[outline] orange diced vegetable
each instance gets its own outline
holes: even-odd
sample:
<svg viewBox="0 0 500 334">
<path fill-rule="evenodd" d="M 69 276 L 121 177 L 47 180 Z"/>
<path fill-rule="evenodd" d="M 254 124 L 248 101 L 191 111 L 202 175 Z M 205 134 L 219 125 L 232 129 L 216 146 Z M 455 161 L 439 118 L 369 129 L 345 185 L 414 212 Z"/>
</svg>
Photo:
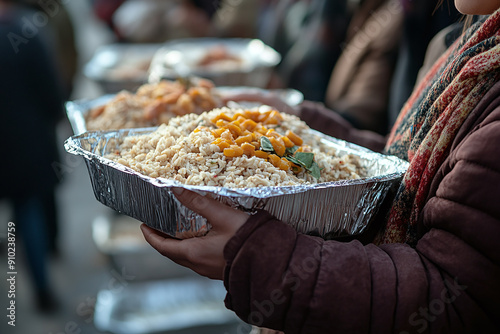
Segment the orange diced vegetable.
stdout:
<svg viewBox="0 0 500 334">
<path fill-rule="evenodd" d="M 279 124 L 283 119 L 279 112 L 275 110 L 272 110 L 269 115 L 265 121 L 266 124 Z"/>
<path fill-rule="evenodd" d="M 253 138 L 252 134 L 249 134 L 245 136 L 241 136 L 235 139 L 236 144 L 241 145 L 244 143 L 248 143 L 252 141 L 253 139 Z"/>
<path fill-rule="evenodd" d="M 234 137 L 240 136 L 242 132 L 240 127 L 239 126 L 234 124 L 235 123 L 229 123 L 225 126 L 228 127 L 226 128 L 230 130 Z"/>
<path fill-rule="evenodd" d="M 225 127 L 223 126 L 227 126 L 225 125 L 229 123 L 228 122 L 222 119 L 220 119 L 216 121 L 216 126 L 220 128 Z"/>
<path fill-rule="evenodd" d="M 288 130 L 286 134 L 286 135 L 295 145 L 300 146 L 303 144 L 303 140 L 299 136 L 292 132 L 293 131 Z"/>
<path fill-rule="evenodd" d="M 252 144 L 248 143 L 243 143 L 241 146 L 241 147 L 243 150 L 243 154 L 244 154 L 250 157 L 251 156 L 253 156 L 255 151 L 255 147 Z"/>
<path fill-rule="evenodd" d="M 233 141 L 231 140 L 233 140 L 233 136 L 231 132 L 231 131 L 227 130 L 229 129 L 224 129 L 224 130 L 220 136 L 225 139 Z"/>
<path fill-rule="evenodd" d="M 249 144 L 252 144 L 255 148 L 257 151 L 260 147 L 260 142 L 254 141 L 253 141 Z"/>
<path fill-rule="evenodd" d="M 257 121 L 261 122 L 265 122 L 269 116 L 271 112 L 272 111 L 264 111 L 266 112 L 261 112 L 257 119 Z"/>
<path fill-rule="evenodd" d="M 257 110 L 246 110 L 245 113 L 246 118 L 248 118 L 256 122 L 257 122 L 260 115 L 260 112 Z"/>
<path fill-rule="evenodd" d="M 226 129 L 224 128 L 218 128 L 220 129 L 216 129 L 211 131 L 215 138 L 219 138 L 221 135 Z"/>
<path fill-rule="evenodd" d="M 247 130 L 253 131 L 257 124 L 257 123 L 250 119 L 247 119 L 241 123 L 241 128 Z"/>
<path fill-rule="evenodd" d="M 274 154 L 270 154 L 268 157 L 269 161 L 276 167 L 279 168 L 279 167 L 281 163 L 281 158 L 278 156 Z"/>
<path fill-rule="evenodd" d="M 256 150 L 254 153 L 255 156 L 260 158 L 267 159 L 269 155 L 270 154 L 266 152 L 261 150 Z"/>
<path fill-rule="evenodd" d="M 285 154 L 286 148 L 281 138 L 272 137 L 268 137 L 270 141 L 273 146 L 274 150 L 277 154 L 277 155 L 281 157 L 282 156 Z"/>
<path fill-rule="evenodd" d="M 256 128 L 253 130 L 263 135 L 265 135 L 267 133 L 268 129 L 266 127 L 262 126 L 259 123 Z"/>
<path fill-rule="evenodd" d="M 266 134 L 267 137 L 271 137 L 280 138 L 283 137 L 277 132 L 273 129 L 269 129 Z"/>
<path fill-rule="evenodd" d="M 222 141 L 216 145 L 222 150 L 220 151 L 223 151 L 231 146 L 231 144 L 229 142 L 225 141 Z"/>
<path fill-rule="evenodd" d="M 245 115 L 243 114 L 245 113 L 240 112 L 238 112 L 234 114 L 232 118 L 232 120 L 238 120 L 241 116 L 241 118 L 246 119 Z"/>
<path fill-rule="evenodd" d="M 279 167 L 281 170 L 285 170 L 285 171 L 289 170 L 292 164 L 292 163 L 285 158 L 281 158 L 280 164 Z"/>
<path fill-rule="evenodd" d="M 237 157 L 243 155 L 243 149 L 240 147 L 236 145 L 232 145 L 228 148 L 225 148 L 223 152 L 224 155 L 228 157 Z"/>
<path fill-rule="evenodd" d="M 290 148 L 288 147 L 293 147 L 295 145 L 288 137 L 284 136 L 280 138 L 283 140 L 285 147 Z"/>
<path fill-rule="evenodd" d="M 221 113 L 215 117 L 211 120 L 212 122 L 218 124 L 216 123 L 220 120 L 224 120 L 230 122 L 233 120 L 233 119 L 224 113 Z"/>
</svg>

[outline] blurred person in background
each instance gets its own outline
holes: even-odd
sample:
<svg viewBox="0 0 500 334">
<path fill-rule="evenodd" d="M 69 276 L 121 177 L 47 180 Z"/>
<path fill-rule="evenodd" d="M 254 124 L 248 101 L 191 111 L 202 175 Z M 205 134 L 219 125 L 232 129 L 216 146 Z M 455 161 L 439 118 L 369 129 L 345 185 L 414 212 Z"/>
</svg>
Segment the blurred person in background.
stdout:
<svg viewBox="0 0 500 334">
<path fill-rule="evenodd" d="M 312 127 L 340 138 L 405 159 L 410 163 L 395 197 L 379 210 L 375 223 L 366 234 L 349 241 L 327 240 L 298 233 L 291 227 L 262 210 L 251 216 L 214 200 L 183 189 L 174 188 L 173 192 L 185 206 L 207 218 L 213 229 L 204 237 L 179 240 L 168 237 L 144 225 L 142 229 L 147 241 L 164 256 L 205 276 L 223 280 L 227 290 L 226 305 L 245 321 L 288 333 L 369 333 L 500 333 L 500 288 L 500 253 L 498 239 L 500 232 L 500 212 L 498 206 L 500 175 L 500 20 L 500 0 L 455 0 L 456 8 L 466 15 L 484 15 L 471 26 L 437 59 L 417 85 L 402 109 L 388 137 L 354 128 L 333 112 L 316 103 L 304 102 L 297 114 Z"/>
<path fill-rule="evenodd" d="M 323 101 L 332 69 L 341 52 L 341 44 L 344 38 L 349 18 L 346 1 L 308 0 L 280 0 L 278 1 L 263 1 L 261 4 L 257 30 L 257 36 L 281 54 L 282 60 L 276 69 L 276 77 L 270 88 L 280 88 L 284 87 L 296 89 L 303 93 L 306 100 Z"/>
<path fill-rule="evenodd" d="M 43 311 L 55 310 L 56 305 L 48 271 L 48 252 L 49 236 L 47 220 L 49 215 L 47 211 L 53 209 L 46 205 L 47 197 L 51 197 L 59 180 L 53 166 L 59 159 L 55 128 L 57 123 L 63 116 L 64 91 L 60 73 L 55 62 L 56 57 L 42 28 L 44 23 L 48 25 L 48 15 L 38 12 L 12 1 L 0 0 L 0 7 L 0 101 L 0 140 L 5 158 L 0 167 L 0 198 L 8 200 L 12 205 L 17 232 L 24 247 L 24 253 L 31 273 L 38 310 Z"/>
<path fill-rule="evenodd" d="M 126 0 L 90 0 L 91 5 L 94 13 L 96 17 L 106 25 L 110 30 L 110 31 L 114 33 L 118 40 L 122 39 L 121 38 L 120 34 L 116 31 L 114 22 L 113 17 L 116 11 Z"/>
<path fill-rule="evenodd" d="M 186 0 L 174 1 L 152 0 L 129 0 L 122 4 L 113 15 L 114 28 L 123 41 L 134 43 L 156 43 L 179 38 L 202 37 L 235 38 L 256 38 L 256 25 L 261 1 L 249 0 L 223 0 L 219 1 L 207 0 Z"/>
<path fill-rule="evenodd" d="M 35 0 L 14 0 L 12 2 L 27 6 L 35 11 L 34 15 L 47 15 L 48 21 L 46 25 L 38 27 L 43 34 L 44 41 L 47 45 L 47 48 L 53 51 L 54 61 L 61 84 L 63 101 L 71 99 L 74 85 L 74 79 L 76 75 L 78 66 L 78 56 L 76 48 L 75 33 L 74 27 L 68 12 L 60 0 L 46 1 L 42 2 Z M 59 255 L 59 232 L 60 228 L 59 215 L 59 210 L 56 197 L 56 188 L 48 192 L 44 199 L 44 204 L 48 229 L 48 245 L 50 253 L 55 256 Z"/>
<path fill-rule="evenodd" d="M 211 35 L 216 37 L 225 38 L 256 38 L 258 35 L 258 26 L 256 23 L 258 22 L 263 0 L 221 0 L 220 4 L 211 21 Z"/>
<path fill-rule="evenodd" d="M 458 11 L 451 5 L 437 7 L 435 1 L 378 0 L 364 0 L 359 2 L 349 26 L 343 52 L 336 64 L 331 77 L 325 99 L 325 105 L 339 114 L 357 128 L 386 135 L 393 124 L 397 115 L 410 95 L 416 82 L 418 71 L 422 67 L 428 43 L 433 36 L 442 29 L 459 20 Z"/>
<path fill-rule="evenodd" d="M 284 58 L 277 71 L 282 86 L 303 90 L 306 99 L 324 102 L 327 107 L 338 113 L 351 124 L 359 129 L 373 131 L 383 135 L 387 134 L 394 120 L 390 115 L 390 109 L 401 108 L 404 101 L 409 97 L 417 76 L 418 69 L 422 66 L 426 47 L 431 38 L 441 29 L 456 21 L 458 17 L 456 9 L 437 8 L 435 3 L 428 1 L 415 3 L 404 0 L 379 0 L 337 1 L 329 3 L 330 9 L 334 10 L 335 15 L 328 15 L 328 6 L 313 6 L 310 1 L 288 1 L 268 1 L 259 24 L 262 39 L 278 50 Z M 298 15 L 308 16 L 306 9 L 312 12 L 321 13 L 321 18 L 313 17 L 307 25 L 299 27 L 302 22 Z M 334 52 L 314 47 L 323 43 L 341 47 Z M 322 19 L 331 21 L 328 29 L 324 27 L 320 28 Z M 328 30 L 328 34 L 317 34 Z M 329 62 L 319 60 L 328 58 Z M 297 48 L 290 46 L 297 43 Z"/>
<path fill-rule="evenodd" d="M 388 131 L 388 105 L 390 88 L 396 62 L 403 24 L 403 13 L 399 0 L 363 0 L 358 3 L 347 30 L 346 39 L 340 56 L 332 72 L 325 96 L 325 105 L 339 114 L 357 128 L 365 130 L 370 130 L 385 135 Z"/>
<path fill-rule="evenodd" d="M 116 9 L 112 16 L 113 28 L 121 42 L 136 43 L 159 43 L 174 39 L 196 37 L 206 37 L 213 36 L 214 32 L 212 21 L 217 15 L 220 4 L 220 0 L 179 0 L 175 1 L 153 0 L 129 0 L 124 2 Z"/>
<path fill-rule="evenodd" d="M 461 15 L 452 3 L 447 2 L 441 6 L 437 6 L 435 0 L 416 1 L 406 0 L 401 0 L 404 16 L 402 31 L 402 37 L 399 44 L 397 62 L 394 70 L 394 74 L 390 89 L 390 93 L 388 111 L 388 124 L 389 128 L 393 125 L 401 109 L 411 93 L 416 83 L 419 71 L 423 65 L 428 44 L 435 35 L 445 28 L 460 21 Z M 446 47 L 450 46 L 460 34 L 459 29 L 457 34 L 450 36 L 446 42 Z"/>
<path fill-rule="evenodd" d="M 208 19 L 207 15 L 189 1 L 138 0 L 129 0 L 124 2 L 117 8 L 111 18 L 115 32 L 119 42 L 130 43 L 160 43 L 172 39 L 178 38 L 193 37 L 193 33 L 189 27 L 184 26 L 188 21 L 186 20 L 191 19 L 193 26 L 203 25 Z"/>
<path fill-rule="evenodd" d="M 283 1 L 263 1 L 257 26 L 259 38 L 279 51 L 283 58 L 276 70 L 277 74 L 270 86 L 295 88 L 304 93 L 304 99 L 321 102 L 354 126 L 363 130 L 371 130 L 386 136 L 388 129 L 388 106 L 391 84 L 401 39 L 403 23 L 403 11 L 399 0 L 363 0 L 358 2 L 336 1 L 334 2 L 281 0 Z"/>
</svg>

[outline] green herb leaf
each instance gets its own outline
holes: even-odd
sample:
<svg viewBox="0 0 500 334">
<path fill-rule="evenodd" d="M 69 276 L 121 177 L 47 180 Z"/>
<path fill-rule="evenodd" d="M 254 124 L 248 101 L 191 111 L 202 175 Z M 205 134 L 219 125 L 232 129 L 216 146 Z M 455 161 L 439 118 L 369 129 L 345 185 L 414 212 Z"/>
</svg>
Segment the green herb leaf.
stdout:
<svg viewBox="0 0 500 334">
<path fill-rule="evenodd" d="M 300 160 L 296 157 L 298 153 L 305 153 L 303 152 L 297 152 L 297 153 L 296 156 L 286 156 L 285 157 L 287 160 L 297 165 L 302 167 L 315 178 L 319 179 L 321 175 L 321 169 L 320 169 L 318 164 L 313 160 L 308 168 L 303 160 Z M 309 154 L 313 155 L 313 153 L 307 153 L 305 154 L 307 155 L 301 157 L 306 157 L 306 162 L 309 162 Z M 292 167 L 293 172 L 297 172 L 299 171 L 295 168 L 297 167 Z"/>
<path fill-rule="evenodd" d="M 270 152 L 274 152 L 274 149 L 272 144 L 268 138 L 264 136 L 263 135 L 260 139 L 261 150 L 263 151 Z"/>
<path fill-rule="evenodd" d="M 285 156 L 286 159 L 295 164 L 299 166 L 305 167 L 305 166 L 302 161 L 299 160 L 293 156 Z"/>
<path fill-rule="evenodd" d="M 308 170 L 313 177 L 317 179 L 319 179 L 321 175 L 320 169 L 318 165 L 314 160 L 311 166 Z"/>
<path fill-rule="evenodd" d="M 314 155 L 313 153 L 301 152 L 296 152 L 295 154 L 295 158 L 302 162 L 304 166 L 308 169 L 310 169 L 314 161 Z"/>
<path fill-rule="evenodd" d="M 299 147 L 297 146 L 292 146 L 294 147 L 290 147 L 286 148 L 285 154 L 289 154 L 292 155 L 296 152 Z"/>
</svg>

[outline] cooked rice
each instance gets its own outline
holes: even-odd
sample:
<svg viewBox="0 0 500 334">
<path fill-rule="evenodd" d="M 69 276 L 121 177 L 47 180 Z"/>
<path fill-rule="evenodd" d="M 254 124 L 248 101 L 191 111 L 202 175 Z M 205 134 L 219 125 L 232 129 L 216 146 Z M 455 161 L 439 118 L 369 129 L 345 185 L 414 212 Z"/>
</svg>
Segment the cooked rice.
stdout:
<svg viewBox="0 0 500 334">
<path fill-rule="evenodd" d="M 262 158 L 242 156 L 233 158 L 226 157 L 218 146 L 211 143 L 216 139 L 210 130 L 216 127 L 210 120 L 222 112 L 230 116 L 242 110 L 225 108 L 219 108 L 199 115 L 193 114 L 172 118 L 168 124 L 163 124 L 155 131 L 149 134 L 126 137 L 120 146 L 118 151 L 107 157 L 136 171 L 154 178 L 172 179 L 184 184 L 195 185 L 217 186 L 231 188 L 239 188 L 269 186 L 285 186 L 305 184 L 313 184 L 340 180 L 361 178 L 366 173 L 360 163 L 359 157 L 354 155 L 336 156 L 333 148 L 320 144 L 317 137 L 308 132 L 309 127 L 297 117 L 282 113 L 283 121 L 274 130 L 284 135 L 287 130 L 291 130 L 304 140 L 304 145 L 310 146 L 310 152 L 314 153 L 315 160 L 321 169 L 321 177 L 317 180 L 305 171 L 295 174 L 290 170 L 284 171 Z M 197 128 L 197 132 L 192 132 Z"/>
<path fill-rule="evenodd" d="M 158 83 L 141 85 L 135 93 L 124 91 L 120 92 L 106 104 L 92 109 L 86 116 L 87 129 L 92 130 L 107 130 L 156 126 L 167 122 L 173 117 L 190 113 L 199 114 L 222 105 L 220 97 L 211 81 L 203 79 L 193 80 L 189 84 L 177 81 L 162 80 Z"/>
</svg>

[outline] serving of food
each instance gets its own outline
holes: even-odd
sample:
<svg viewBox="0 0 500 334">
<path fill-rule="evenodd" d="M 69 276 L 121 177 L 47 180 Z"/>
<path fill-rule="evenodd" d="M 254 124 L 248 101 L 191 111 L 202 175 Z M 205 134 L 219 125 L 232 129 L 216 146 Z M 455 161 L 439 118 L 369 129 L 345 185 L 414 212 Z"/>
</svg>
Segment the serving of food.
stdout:
<svg viewBox="0 0 500 334">
<path fill-rule="evenodd" d="M 212 80 L 218 86 L 249 86 L 263 88 L 267 87 L 274 68 L 281 60 L 281 56 L 276 50 L 257 39 L 235 38 L 216 38 L 207 37 L 203 38 L 190 38 L 173 40 L 165 43 L 155 54 L 150 64 L 148 82 L 157 82 L 162 79 L 174 79 L 180 76 L 198 76 Z"/>
<path fill-rule="evenodd" d="M 290 186 L 321 183 L 349 179 L 355 179 L 366 176 L 367 171 L 361 164 L 358 156 L 351 154 L 338 156 L 333 148 L 325 145 L 311 134 L 308 126 L 297 117 L 264 107 L 252 110 L 221 108 L 199 114 L 189 114 L 170 119 L 169 123 L 161 126 L 155 131 L 147 134 L 126 137 L 117 149 L 105 157 L 150 177 L 169 179 L 188 185 L 238 188 L 280 186 Z"/>
<path fill-rule="evenodd" d="M 67 113 L 76 135 L 65 141 L 65 149 L 70 153 L 84 157 L 96 198 L 102 203 L 171 236 L 182 238 L 204 235 L 211 228 L 205 219 L 180 204 L 172 194 L 172 187 L 181 187 L 210 196 L 230 206 L 250 212 L 263 208 L 284 222 L 294 222 L 296 231 L 327 237 L 336 235 L 361 233 L 393 186 L 398 184 L 407 167 L 407 163 L 395 157 L 383 155 L 312 130 L 297 117 L 263 105 L 248 107 L 238 103 L 221 106 L 234 91 L 225 96 L 212 82 L 203 79 L 195 82 L 169 81 L 143 85 L 134 94 L 125 92 L 95 100 L 67 103 Z M 298 99 L 285 95 L 282 99 L 291 105 Z M 244 94 L 249 88 L 240 87 Z"/>
<path fill-rule="evenodd" d="M 64 144 L 67 152 L 84 157 L 96 199 L 105 205 L 134 218 L 157 230 L 178 238 L 184 238 L 203 235 L 211 229 L 205 219 L 180 204 L 172 193 L 172 187 L 180 187 L 212 197 L 230 206 L 250 212 L 260 209 L 264 209 L 285 222 L 294 222 L 291 226 L 301 233 L 311 233 L 324 237 L 335 235 L 354 235 L 362 232 L 390 190 L 399 183 L 409 163 L 395 157 L 383 155 L 312 130 L 304 123 L 294 116 L 261 107 L 257 110 L 240 109 L 223 107 L 199 114 L 189 114 L 172 118 L 168 123 L 158 127 L 107 131 L 88 131 L 68 138 Z"/>
<path fill-rule="evenodd" d="M 239 56 L 232 53 L 222 44 L 220 45 L 216 45 L 210 48 L 206 53 L 195 65 L 206 70 L 222 70 L 229 71 L 237 69 L 242 65 L 243 59 Z"/>
<path fill-rule="evenodd" d="M 141 85 L 134 94 L 125 90 L 119 93 L 107 103 L 93 108 L 86 115 L 85 119 L 88 130 L 104 130 L 145 127 L 156 126 L 167 122 L 173 117 L 193 113 L 198 114 L 222 105 L 221 98 L 216 91 L 214 85 L 210 80 L 198 79 L 168 81 L 164 79 L 158 83 Z"/>
</svg>

